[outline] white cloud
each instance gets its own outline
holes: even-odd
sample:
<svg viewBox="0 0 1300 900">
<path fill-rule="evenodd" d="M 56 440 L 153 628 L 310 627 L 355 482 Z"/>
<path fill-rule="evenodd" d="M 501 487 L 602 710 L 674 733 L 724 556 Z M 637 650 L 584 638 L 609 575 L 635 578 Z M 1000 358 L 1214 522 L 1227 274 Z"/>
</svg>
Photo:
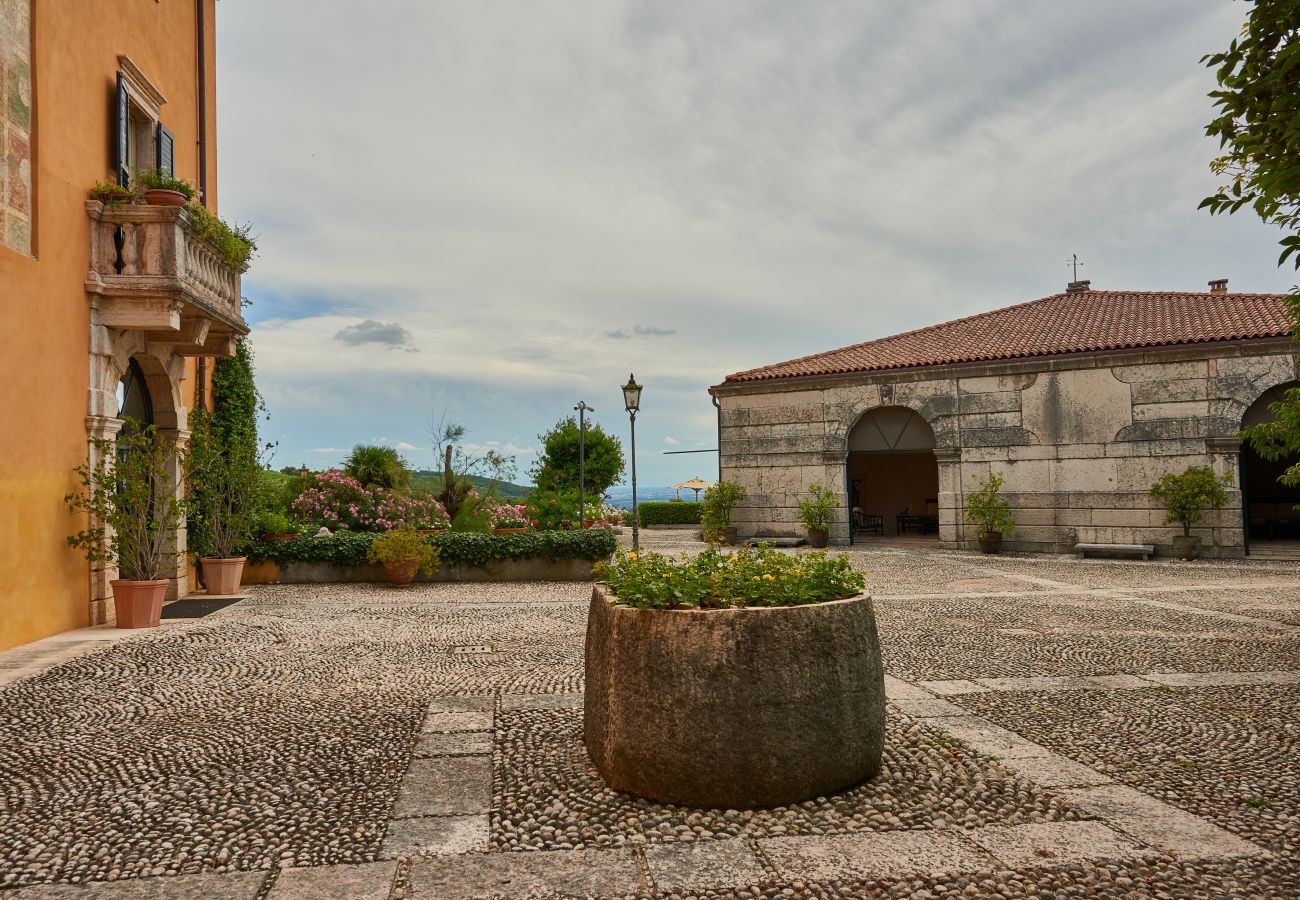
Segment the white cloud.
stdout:
<svg viewBox="0 0 1300 900">
<path fill-rule="evenodd" d="M 309 449 L 307 452 L 324 454 L 331 453 L 341 453 L 346 452 L 343 448 L 321 447 Z"/>
<path fill-rule="evenodd" d="M 663 439 L 664 444 L 671 446 L 677 446 L 681 444 L 680 440 L 674 437 L 665 435 Z"/>
</svg>

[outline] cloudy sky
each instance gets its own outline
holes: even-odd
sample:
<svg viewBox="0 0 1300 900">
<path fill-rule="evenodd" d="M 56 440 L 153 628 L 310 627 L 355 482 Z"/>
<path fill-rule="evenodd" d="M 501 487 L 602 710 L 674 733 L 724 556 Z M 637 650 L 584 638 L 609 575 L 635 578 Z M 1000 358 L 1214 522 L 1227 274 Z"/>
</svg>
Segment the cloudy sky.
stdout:
<svg viewBox="0 0 1300 900">
<path fill-rule="evenodd" d="M 715 455 L 665 456 L 662 451 L 715 447 L 715 415 L 705 388 L 733 372 L 1043 296 L 1064 289 L 1072 252 L 1097 289 L 1205 290 L 1209 278 L 1230 277 L 1232 290 L 1286 291 L 1292 277 L 1276 268 L 1276 235 L 1245 215 L 1215 219 L 1195 207 L 1217 182 L 1206 166 L 1217 148 L 1203 136 L 1213 79 L 1198 59 L 1230 42 L 1247 10 L 1231 0 L 1097 0 L 1083 5 L 1003 0 L 732 2 L 589 2 L 226 0 L 218 5 L 220 202 L 225 217 L 254 223 L 261 251 L 244 283 L 277 464 L 333 464 L 357 441 L 400 446 L 416 465 L 430 465 L 429 415 L 445 413 L 467 425 L 471 441 L 517 454 L 523 481 L 540 433 L 584 399 L 605 427 L 627 437 L 619 387 L 631 371 L 646 386 L 638 426 L 638 480 L 650 486 L 717 472 Z"/>
</svg>

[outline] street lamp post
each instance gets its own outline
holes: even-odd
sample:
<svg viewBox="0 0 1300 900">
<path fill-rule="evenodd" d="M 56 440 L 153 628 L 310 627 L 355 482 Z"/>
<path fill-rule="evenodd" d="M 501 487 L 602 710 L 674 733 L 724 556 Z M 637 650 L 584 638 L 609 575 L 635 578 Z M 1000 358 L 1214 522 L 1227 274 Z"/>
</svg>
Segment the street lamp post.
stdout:
<svg viewBox="0 0 1300 900">
<path fill-rule="evenodd" d="M 583 400 L 574 409 L 579 412 L 579 528 L 585 528 L 585 412 L 590 411 L 595 412 L 594 408 L 587 405 Z"/>
<path fill-rule="evenodd" d="M 635 418 L 639 408 L 639 404 L 642 387 L 635 382 L 634 376 L 630 374 L 628 383 L 622 387 L 625 401 L 625 407 L 629 414 L 631 430 L 631 461 L 633 549 L 639 549 L 639 533 L 637 503 L 636 480 Z"/>
</svg>

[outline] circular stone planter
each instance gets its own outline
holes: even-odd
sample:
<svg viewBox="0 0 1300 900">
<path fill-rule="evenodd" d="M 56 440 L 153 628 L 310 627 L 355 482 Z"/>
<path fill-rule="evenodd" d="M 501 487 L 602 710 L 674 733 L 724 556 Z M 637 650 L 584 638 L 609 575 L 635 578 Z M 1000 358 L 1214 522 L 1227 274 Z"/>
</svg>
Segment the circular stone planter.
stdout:
<svg viewBox="0 0 1300 900">
<path fill-rule="evenodd" d="M 865 594 L 846 600 L 792 607 L 715 610 L 645 610 L 611 606 L 602 585 L 593 590 L 586 637 L 584 739 L 594 766 L 612 788 L 656 801 L 700 808 L 747 808 L 786 805 L 846 788 L 879 773 L 884 731 L 883 671 L 871 599 Z"/>
</svg>

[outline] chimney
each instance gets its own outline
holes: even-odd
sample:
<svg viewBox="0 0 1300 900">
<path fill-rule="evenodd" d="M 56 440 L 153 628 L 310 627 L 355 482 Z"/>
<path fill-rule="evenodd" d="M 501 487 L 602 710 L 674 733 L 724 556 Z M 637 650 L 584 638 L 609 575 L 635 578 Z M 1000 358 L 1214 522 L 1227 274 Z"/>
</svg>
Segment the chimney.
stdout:
<svg viewBox="0 0 1300 900">
<path fill-rule="evenodd" d="M 1090 290 L 1090 280 L 1077 281 L 1069 282 L 1066 289 L 1067 293 L 1072 293 L 1085 292 Z"/>
<path fill-rule="evenodd" d="M 1209 281 L 1210 294 L 1227 294 L 1228 279 L 1226 278 Z"/>
</svg>

